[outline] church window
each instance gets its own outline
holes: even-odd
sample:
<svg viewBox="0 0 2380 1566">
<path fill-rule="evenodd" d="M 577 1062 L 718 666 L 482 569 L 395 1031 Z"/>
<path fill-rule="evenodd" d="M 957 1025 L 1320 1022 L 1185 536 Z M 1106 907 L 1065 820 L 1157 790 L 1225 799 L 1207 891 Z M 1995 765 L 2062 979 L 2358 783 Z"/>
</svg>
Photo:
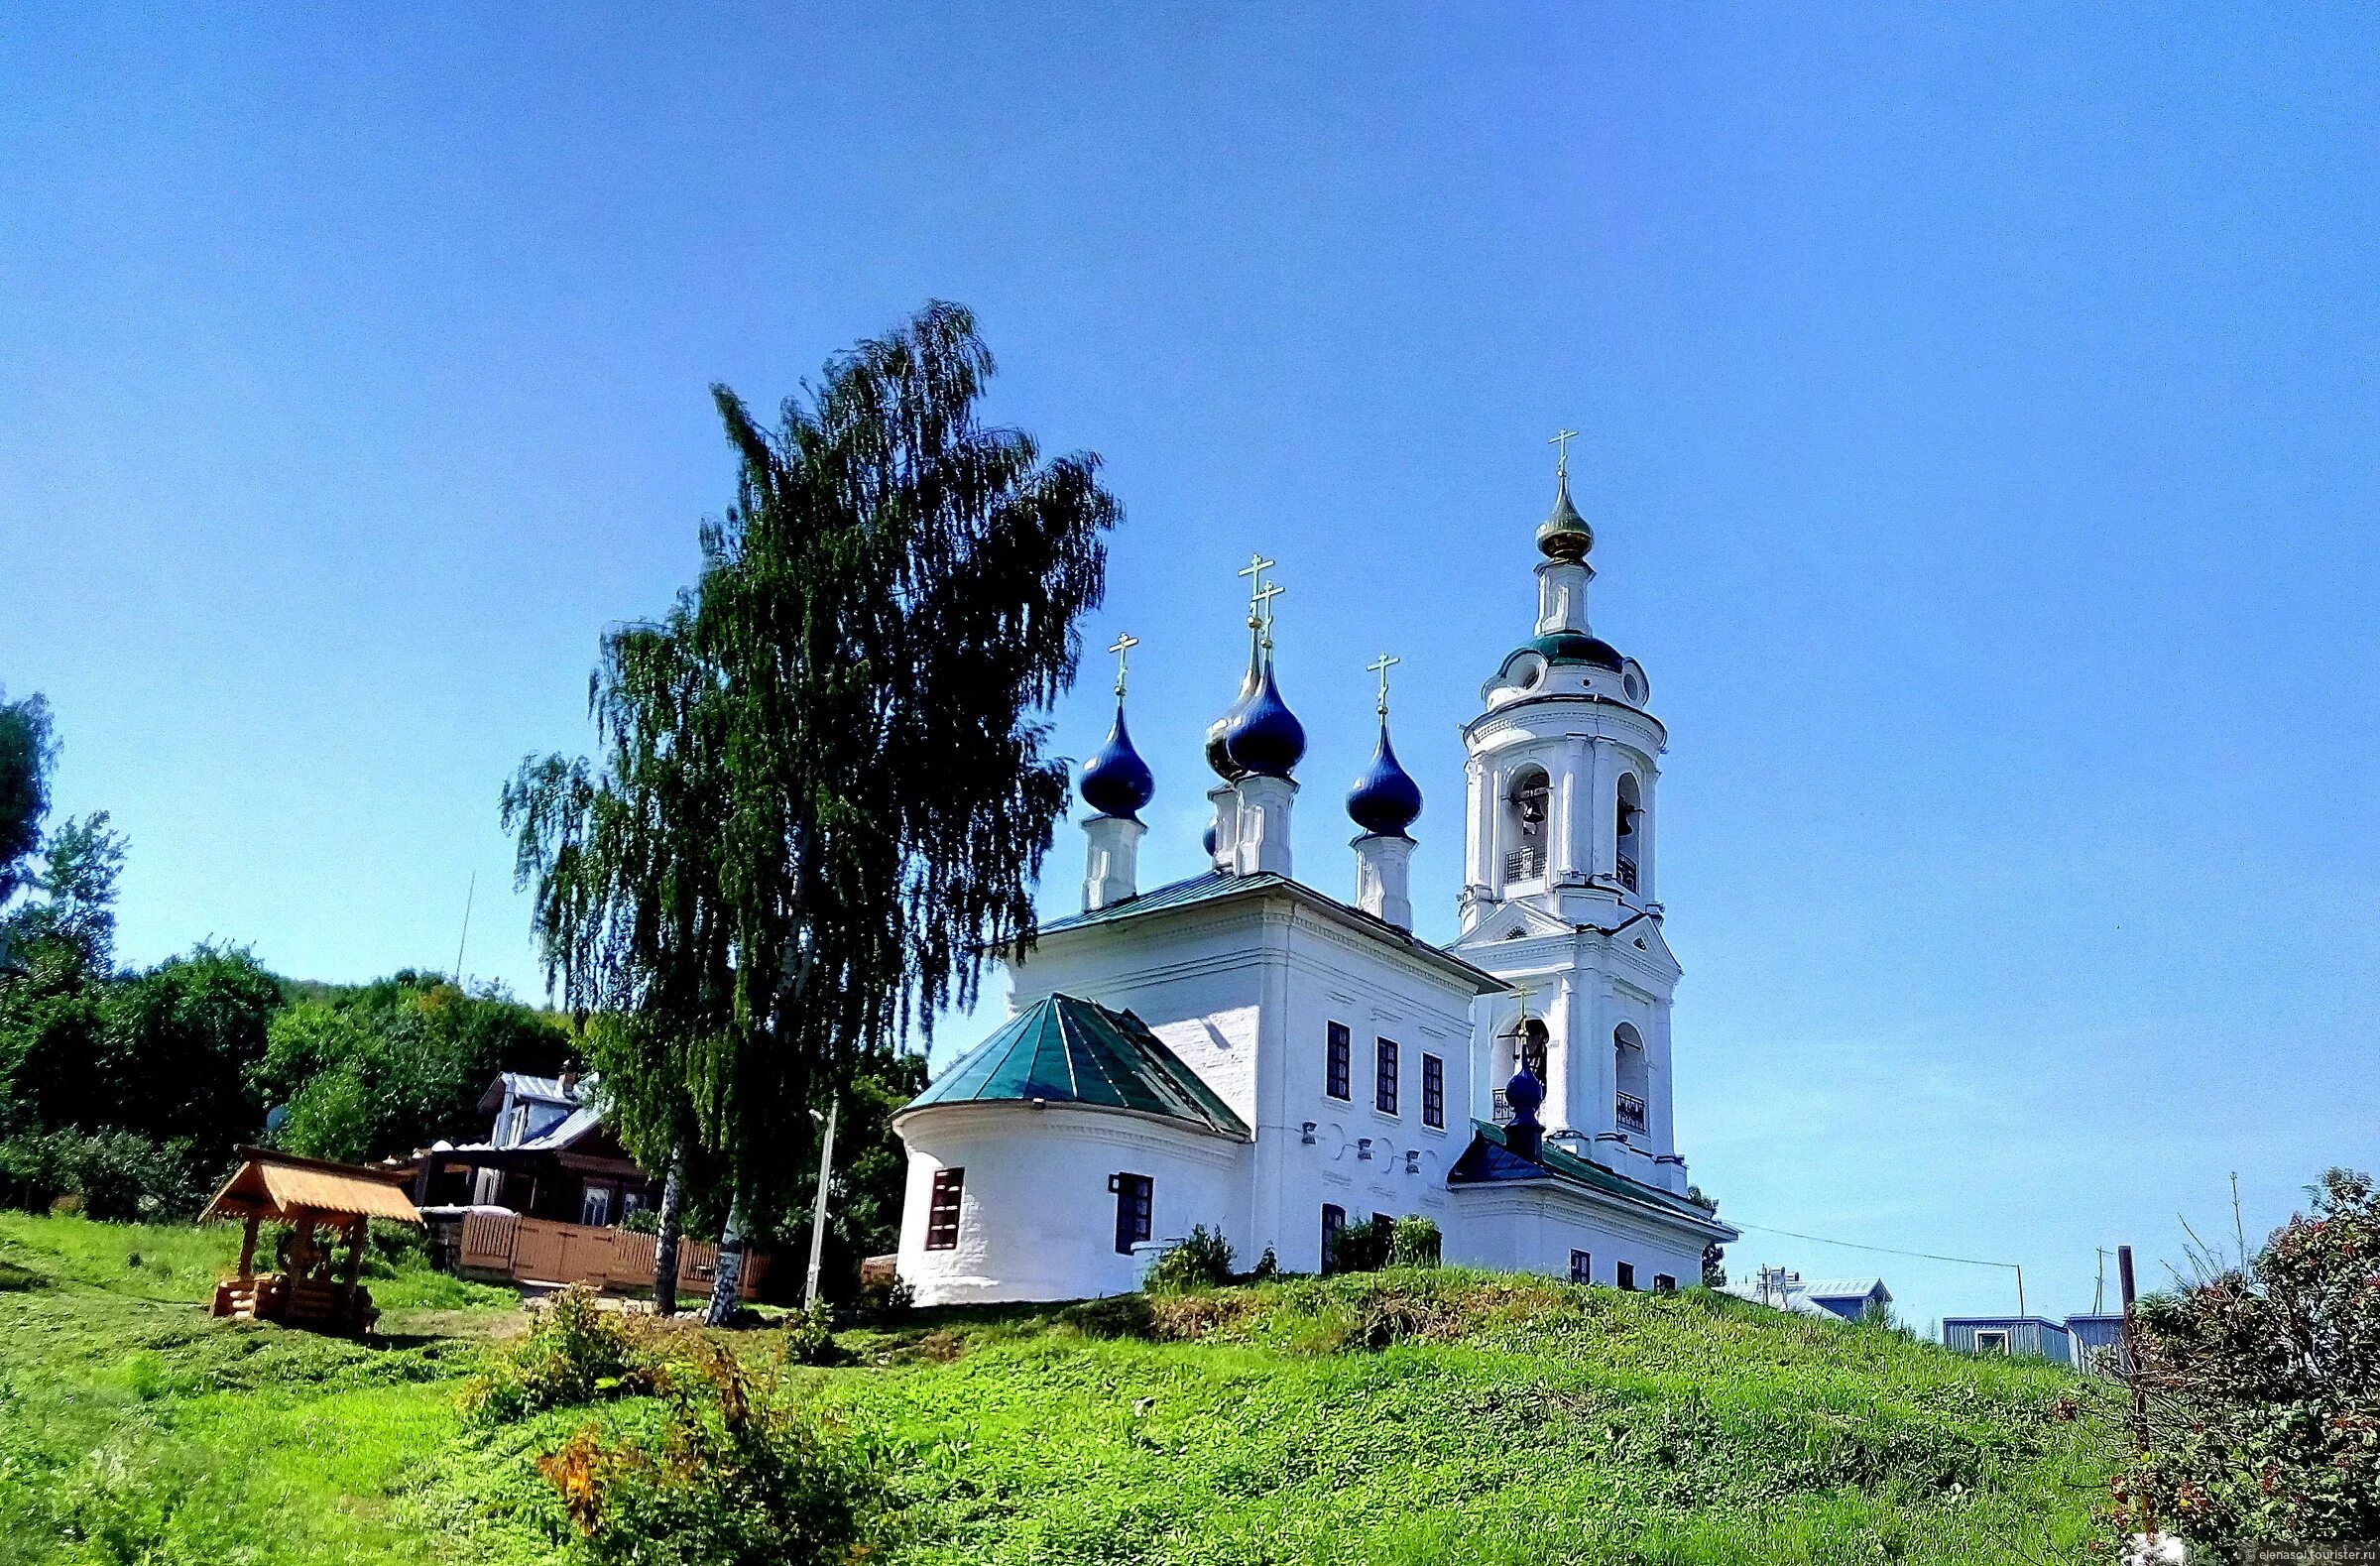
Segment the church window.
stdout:
<svg viewBox="0 0 2380 1566">
<path fill-rule="evenodd" d="M 1589 1251 L 1574 1249 L 1569 1252 L 1569 1280 L 1576 1284 L 1592 1283 L 1592 1257 Z"/>
<path fill-rule="evenodd" d="M 929 1251 L 956 1250 L 958 1241 L 964 1176 L 962 1167 L 951 1167 L 934 1171 L 930 1194 L 924 1248 Z"/>
<path fill-rule="evenodd" d="M 1616 1264 L 1616 1284 L 1622 1290 L 1633 1291 L 1636 1287 L 1635 1268 L 1632 1263 L 1623 1262 Z"/>
<path fill-rule="evenodd" d="M 1638 857 L 1641 840 L 1638 824 L 1643 815 L 1640 786 L 1634 775 L 1623 775 L 1618 782 L 1615 810 L 1616 875 L 1625 891 L 1639 891 Z"/>
<path fill-rule="evenodd" d="M 1398 1113 L 1399 1046 L 1395 1041 L 1380 1037 L 1376 1042 L 1375 1090 L 1375 1108 L 1381 1113 L 1393 1115 Z"/>
<path fill-rule="evenodd" d="M 1549 1033 L 1545 1023 L 1540 1019 L 1531 1018 L 1523 1021 L 1517 1030 L 1517 1062 L 1543 1084 L 1548 1078 L 1548 1047 Z"/>
<path fill-rule="evenodd" d="M 1620 1134 L 1642 1137 L 1649 1131 L 1647 1102 L 1648 1074 L 1642 1039 L 1633 1024 L 1624 1023 L 1615 1029 L 1613 1044 L 1616 1092 L 1614 1106 L 1614 1123 Z"/>
<path fill-rule="evenodd" d="M 1130 1173 L 1119 1173 L 1111 1177 L 1110 1188 L 1117 1196 L 1115 1246 L 1119 1254 L 1130 1255 L 1134 1246 L 1151 1239 L 1153 1206 L 1153 1180 L 1148 1176 Z"/>
<path fill-rule="evenodd" d="M 1422 1056 L 1422 1118 L 1425 1126 L 1442 1130 L 1446 1123 L 1444 1096 L 1444 1063 L 1441 1057 L 1426 1053 Z"/>
<path fill-rule="evenodd" d="M 1673 1275 L 1664 1273 L 1656 1273 L 1654 1279 L 1654 1285 L 1657 1292 L 1666 1293 L 1676 1292 L 1677 1282 Z"/>
<path fill-rule="evenodd" d="M 1346 1227 L 1347 1214 L 1343 1206 L 1325 1203 L 1321 1207 L 1322 1255 L 1324 1270 L 1328 1270 L 1332 1261 L 1332 1254 L 1337 1235 Z"/>
<path fill-rule="evenodd" d="M 1504 878 L 1507 882 L 1532 880 L 1545 874 L 1551 785 L 1544 770 L 1528 766 L 1515 775 L 1508 794 L 1513 832 L 1510 847 L 1504 855 Z"/>
<path fill-rule="evenodd" d="M 1351 1073 L 1352 1038 L 1349 1027 L 1345 1024 L 1331 1023 L 1327 1024 L 1326 1059 L 1326 1093 L 1331 1097 L 1347 1101 L 1352 1096 Z"/>
</svg>

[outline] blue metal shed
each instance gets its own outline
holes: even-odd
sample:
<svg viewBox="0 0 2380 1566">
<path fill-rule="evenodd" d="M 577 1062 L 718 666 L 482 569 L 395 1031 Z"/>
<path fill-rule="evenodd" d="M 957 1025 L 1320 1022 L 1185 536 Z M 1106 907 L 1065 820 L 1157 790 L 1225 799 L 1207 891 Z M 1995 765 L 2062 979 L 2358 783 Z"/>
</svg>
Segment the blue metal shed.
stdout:
<svg viewBox="0 0 2380 1566">
<path fill-rule="evenodd" d="M 2072 1340 L 2065 1325 L 2039 1317 L 1997 1316 L 1993 1317 L 1948 1318 L 1942 1319 L 1942 1342 L 1948 1347 L 1966 1353 L 2026 1356 L 2046 1359 L 2063 1364 L 2073 1364 Z"/>
<path fill-rule="evenodd" d="M 2066 1322 L 2073 1348 L 2073 1362 L 2080 1370 L 2096 1371 L 2101 1370 L 2100 1351 L 2110 1349 L 2118 1351 L 2106 1358 L 2106 1369 L 2112 1374 L 2120 1374 L 2122 1369 L 2120 1345 L 2124 1318 L 2119 1314 L 2084 1314 L 2069 1315 Z"/>
</svg>

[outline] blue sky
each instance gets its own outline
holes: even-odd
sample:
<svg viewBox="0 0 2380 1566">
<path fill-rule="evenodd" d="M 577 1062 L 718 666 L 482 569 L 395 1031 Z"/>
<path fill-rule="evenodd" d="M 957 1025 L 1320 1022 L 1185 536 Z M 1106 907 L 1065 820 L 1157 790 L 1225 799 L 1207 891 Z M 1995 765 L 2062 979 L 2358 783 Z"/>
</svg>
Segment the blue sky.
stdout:
<svg viewBox="0 0 2380 1566">
<path fill-rule="evenodd" d="M 583 9 L 525 25 L 462 8 L 295 14 L 14 8 L 0 28 L 0 682 L 51 696 L 65 740 L 60 806 L 109 809 L 132 838 L 121 946 L 142 962 L 223 936 L 287 973 L 341 980 L 451 962 L 475 873 L 468 971 L 539 993 L 495 796 L 524 753 L 585 748 L 584 681 L 601 625 L 664 605 L 732 479 L 705 385 L 773 405 L 838 347 L 936 296 L 973 304 L 1003 363 L 996 408 L 1057 449 L 1096 449 L 1128 511 L 1090 646 L 1137 634 L 1133 726 L 1159 777 L 1145 876 L 1195 869 L 1200 732 L 1236 687 L 1242 560 L 1257 546 L 1281 562 L 1280 677 L 1313 735 L 1297 849 L 1309 880 L 1353 885 L 1336 798 L 1366 758 L 1368 659 L 1399 652 L 1399 749 L 1428 793 L 1415 876 L 1424 933 L 1450 934 L 1459 856 L 1460 721 L 1530 615 L 1529 533 L 1549 501 L 1551 429 L 1574 426 L 1578 500 L 1598 528 L 1597 629 L 1645 663 L 1670 730 L 1661 854 L 1670 938 L 1689 969 L 1677 1010 L 1680 1133 L 1698 1177 L 1737 1219 L 1890 1246 L 2023 1261 L 2036 1308 L 2087 1308 L 2097 1246 L 2181 1259 L 2179 1215 L 2227 1236 L 2232 1169 L 2255 1234 L 2327 1162 L 2380 1163 L 2376 464 L 2380 22 L 2357 8 L 1941 6 L 1148 9 L 1099 21 L 1020 8 L 656 14 Z M 1914 1318 L 2005 1306 L 2000 1275 L 1751 1234 L 1733 1260 L 1885 1274 Z M 1066 749 L 1097 744 L 1105 659 L 1057 715 Z M 1071 903 L 1080 847 L 1063 833 L 1044 906 Z"/>
</svg>

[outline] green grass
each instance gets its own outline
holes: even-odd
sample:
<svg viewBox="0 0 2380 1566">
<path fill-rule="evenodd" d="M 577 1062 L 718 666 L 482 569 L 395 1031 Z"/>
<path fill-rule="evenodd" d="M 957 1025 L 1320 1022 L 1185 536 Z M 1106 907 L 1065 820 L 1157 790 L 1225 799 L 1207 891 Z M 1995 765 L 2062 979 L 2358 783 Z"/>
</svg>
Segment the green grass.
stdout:
<svg viewBox="0 0 2380 1566">
<path fill-rule="evenodd" d="M 2077 1562 L 2118 1450 L 2109 1391 L 2041 1364 L 1967 1359 L 1882 1331 L 1787 1317 L 1698 1291 L 1665 1298 L 1476 1273 L 1438 1271 L 1297 1281 L 1163 1300 L 921 1313 L 893 1329 L 842 1333 L 853 1366 L 794 1375 L 789 1385 L 868 1450 L 898 1507 L 882 1559 L 913 1563 L 1696 1562 Z M 236 1234 L 0 1216 L 0 1566 L 20 1562 L 521 1562 L 570 1558 L 569 1532 L 532 1461 L 591 1417 L 624 1430 L 651 1426 L 650 1402 L 564 1410 L 487 1433 L 457 1418 L 455 1396 L 487 1338 L 520 1318 L 512 1296 L 405 1267 L 373 1284 L 390 1338 L 376 1346 L 207 1319 L 197 1306 L 236 1249 Z M 774 1333 L 739 1334 L 743 1353 L 769 1354 Z"/>
</svg>

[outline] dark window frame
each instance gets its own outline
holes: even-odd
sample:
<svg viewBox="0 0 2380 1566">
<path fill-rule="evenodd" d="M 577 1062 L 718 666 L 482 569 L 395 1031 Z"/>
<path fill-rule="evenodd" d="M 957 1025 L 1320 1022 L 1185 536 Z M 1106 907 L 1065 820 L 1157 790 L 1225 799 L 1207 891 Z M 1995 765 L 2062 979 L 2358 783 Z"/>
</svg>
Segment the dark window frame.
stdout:
<svg viewBox="0 0 2380 1566">
<path fill-rule="evenodd" d="M 1570 1253 L 1570 1281 L 1577 1284 L 1592 1283 L 1593 1260 L 1591 1252 L 1573 1248 Z"/>
<path fill-rule="evenodd" d="M 1424 1052 L 1421 1057 L 1422 1071 L 1422 1121 L 1425 1127 L 1443 1130 L 1446 1124 L 1444 1077 L 1444 1060 L 1440 1055 Z"/>
<path fill-rule="evenodd" d="M 1618 1288 L 1625 1291 L 1636 1291 L 1635 1265 L 1628 1262 L 1618 1262 L 1616 1265 L 1615 1283 Z"/>
<path fill-rule="evenodd" d="M 951 1166 L 934 1171 L 929 1196 L 924 1247 L 926 1251 L 947 1251 L 957 1249 L 961 1223 L 964 1188 L 964 1166 Z"/>
<path fill-rule="evenodd" d="M 1380 1113 L 1392 1116 L 1399 1115 L 1400 1046 L 1396 1041 L 1385 1037 L 1376 1037 L 1375 1044 L 1374 1108 Z"/>
<path fill-rule="evenodd" d="M 1345 1024 L 1333 1022 L 1326 1024 L 1326 1096 L 1343 1101 L 1352 1101 L 1352 1029 Z"/>
<path fill-rule="evenodd" d="M 1654 1278 L 1654 1290 L 1659 1293 L 1674 1293 L 1677 1289 L 1677 1280 L 1674 1275 L 1663 1273 L 1655 1273 Z"/>
<path fill-rule="evenodd" d="M 1323 1270 L 1328 1270 L 1331 1258 L 1330 1249 L 1333 1238 L 1346 1227 L 1347 1215 L 1344 1207 L 1334 1203 L 1324 1203 L 1321 1207 L 1322 1247 L 1321 1255 Z"/>
<path fill-rule="evenodd" d="M 1153 1233 L 1153 1179 L 1149 1176 L 1127 1172 L 1119 1172 L 1110 1176 L 1109 1189 L 1117 1197 L 1115 1247 L 1119 1255 L 1131 1255 L 1135 1245 L 1149 1241 Z"/>
</svg>

